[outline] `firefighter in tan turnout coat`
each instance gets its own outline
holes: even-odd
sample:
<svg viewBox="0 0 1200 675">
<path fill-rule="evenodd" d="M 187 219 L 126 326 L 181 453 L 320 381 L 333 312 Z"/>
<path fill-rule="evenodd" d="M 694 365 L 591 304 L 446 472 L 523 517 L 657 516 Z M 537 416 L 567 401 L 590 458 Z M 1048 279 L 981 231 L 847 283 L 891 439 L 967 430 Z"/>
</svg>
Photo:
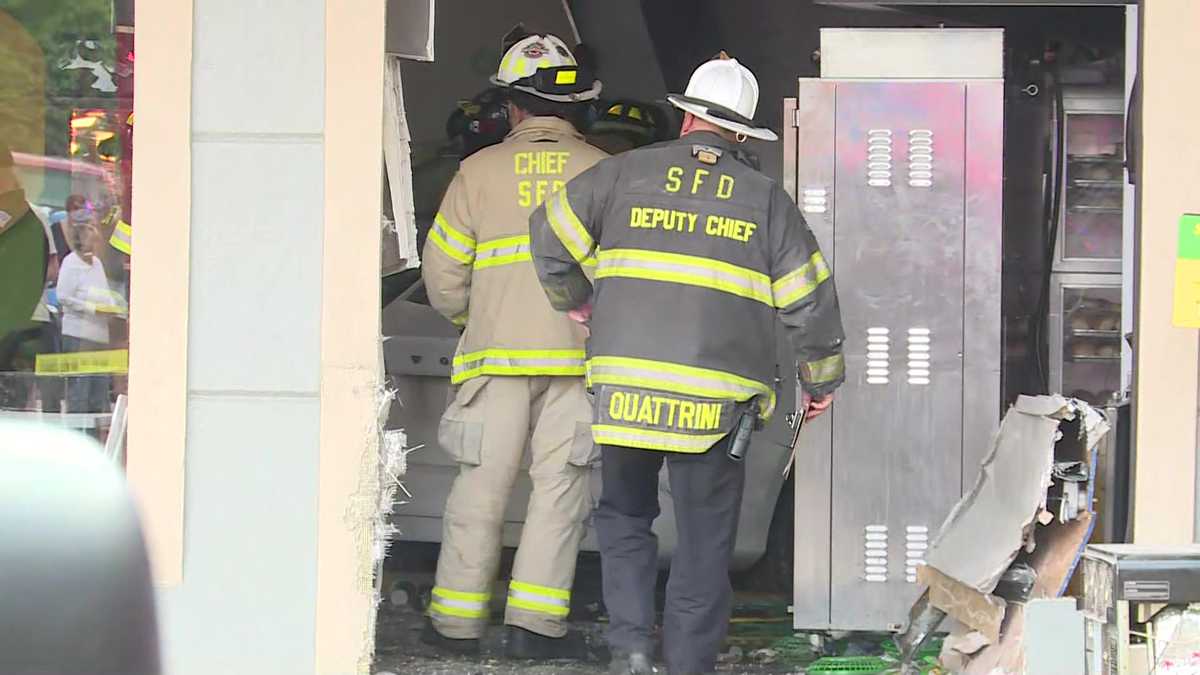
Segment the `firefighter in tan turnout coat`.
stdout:
<svg viewBox="0 0 1200 675">
<path fill-rule="evenodd" d="M 518 658 L 582 658 L 586 653 L 584 639 L 566 625 L 577 554 L 590 508 L 587 468 L 599 458 L 590 437 L 591 410 L 584 386 L 584 329 L 550 306 L 531 263 L 528 222 L 531 213 L 565 183 L 607 155 L 585 142 L 570 120 L 577 103 L 598 97 L 601 86 L 556 36 L 525 35 L 508 48 L 492 81 L 508 93 L 511 132 L 502 142 L 467 157 L 449 187 L 424 248 L 423 275 L 432 306 L 464 330 L 451 368 L 456 393 L 439 426 L 439 443 L 460 465 L 445 508 L 442 545 L 424 640 L 441 648 L 464 653 L 476 652 L 488 619 L 491 592 L 499 561 L 504 513 L 527 446 L 531 449 L 532 490 L 507 596 L 508 654 Z"/>
</svg>

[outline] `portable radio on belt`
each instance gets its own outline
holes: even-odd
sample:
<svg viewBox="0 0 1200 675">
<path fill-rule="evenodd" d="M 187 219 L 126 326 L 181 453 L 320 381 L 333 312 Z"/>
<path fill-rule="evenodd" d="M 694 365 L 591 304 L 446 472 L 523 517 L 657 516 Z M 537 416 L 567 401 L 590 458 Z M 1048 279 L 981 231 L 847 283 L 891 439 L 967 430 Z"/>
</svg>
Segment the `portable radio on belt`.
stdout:
<svg viewBox="0 0 1200 675">
<path fill-rule="evenodd" d="M 735 462 L 740 462 L 744 459 L 756 421 L 757 412 L 756 406 L 752 405 L 742 413 L 733 432 L 733 439 L 727 452 L 729 459 Z"/>
</svg>

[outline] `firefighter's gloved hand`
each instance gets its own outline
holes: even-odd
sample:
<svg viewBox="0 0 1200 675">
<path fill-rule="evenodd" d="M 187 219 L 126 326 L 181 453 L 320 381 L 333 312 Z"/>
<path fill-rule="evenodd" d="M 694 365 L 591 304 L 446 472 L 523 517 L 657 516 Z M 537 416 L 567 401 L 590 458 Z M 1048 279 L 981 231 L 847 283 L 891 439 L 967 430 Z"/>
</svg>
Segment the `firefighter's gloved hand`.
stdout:
<svg viewBox="0 0 1200 675">
<path fill-rule="evenodd" d="M 833 395 L 829 394 L 823 397 L 815 398 L 807 392 L 803 392 L 803 407 L 805 411 L 805 420 L 811 420 L 819 416 L 829 409 L 833 401 Z"/>
</svg>

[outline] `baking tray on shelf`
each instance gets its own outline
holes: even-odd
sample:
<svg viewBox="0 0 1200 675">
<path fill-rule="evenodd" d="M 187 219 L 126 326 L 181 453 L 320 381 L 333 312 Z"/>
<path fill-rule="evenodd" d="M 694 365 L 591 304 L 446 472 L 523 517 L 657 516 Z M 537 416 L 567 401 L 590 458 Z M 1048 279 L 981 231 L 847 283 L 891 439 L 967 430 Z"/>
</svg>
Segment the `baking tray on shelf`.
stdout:
<svg viewBox="0 0 1200 675">
<path fill-rule="evenodd" d="M 1075 187 L 1088 188 L 1097 189 L 1095 188 L 1110 189 L 1120 189 L 1124 187 L 1124 182 L 1120 180 L 1102 179 L 1081 179 L 1077 178 L 1070 181 L 1071 185 Z"/>
<path fill-rule="evenodd" d="M 1089 337 L 1096 338 L 1117 339 L 1121 339 L 1121 331 L 1117 330 L 1083 329 L 1069 329 L 1069 335 L 1073 337 Z"/>
<path fill-rule="evenodd" d="M 1116 155 L 1068 155 L 1068 161 L 1072 163 L 1119 163 L 1124 162 L 1124 158 Z"/>
<path fill-rule="evenodd" d="M 1121 356 L 1072 356 L 1068 355 L 1064 359 L 1069 362 L 1086 363 L 1115 363 L 1121 361 Z"/>
<path fill-rule="evenodd" d="M 1120 207 L 1081 205 L 1070 205 L 1067 210 L 1071 212 L 1082 213 L 1117 214 L 1121 214 L 1124 210 Z"/>
</svg>

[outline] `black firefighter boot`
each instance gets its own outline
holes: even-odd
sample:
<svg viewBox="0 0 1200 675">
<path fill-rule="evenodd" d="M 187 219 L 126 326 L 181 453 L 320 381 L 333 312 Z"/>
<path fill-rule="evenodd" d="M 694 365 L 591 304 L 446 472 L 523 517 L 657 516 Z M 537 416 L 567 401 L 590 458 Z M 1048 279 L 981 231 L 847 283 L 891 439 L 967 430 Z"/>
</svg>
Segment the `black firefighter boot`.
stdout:
<svg viewBox="0 0 1200 675">
<path fill-rule="evenodd" d="M 433 627 L 432 622 L 427 619 L 420 637 L 422 642 L 443 652 L 450 654 L 464 656 L 477 656 L 480 652 L 480 639 L 454 639 L 443 636 Z"/>
<path fill-rule="evenodd" d="M 510 624 L 507 628 L 507 638 L 505 648 L 506 654 L 510 659 L 531 660 L 552 660 L 565 659 L 585 661 L 589 659 L 589 649 L 584 637 L 579 631 L 570 631 L 564 636 L 560 638 L 547 637 Z"/>
</svg>

